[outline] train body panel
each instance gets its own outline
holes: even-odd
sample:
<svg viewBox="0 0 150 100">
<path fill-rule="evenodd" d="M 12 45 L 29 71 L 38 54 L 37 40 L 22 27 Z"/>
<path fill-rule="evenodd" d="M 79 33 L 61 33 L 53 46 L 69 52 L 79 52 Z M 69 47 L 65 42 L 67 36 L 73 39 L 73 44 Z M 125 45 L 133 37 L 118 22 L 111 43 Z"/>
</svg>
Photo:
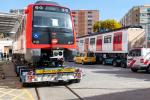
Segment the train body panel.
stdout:
<svg viewBox="0 0 150 100">
<path fill-rule="evenodd" d="M 77 45 L 78 47 L 79 52 L 91 51 L 97 53 L 128 53 L 128 49 L 129 50 L 136 47 L 144 47 L 145 45 L 145 34 L 144 29 L 140 28 L 127 28 L 118 30 L 115 31 L 107 32 L 103 34 L 89 35 L 84 37 L 80 37 L 77 39 L 78 43 Z"/>
<path fill-rule="evenodd" d="M 127 27 L 123 28 L 107 32 L 103 33 L 96 34 L 84 36 L 82 37 L 78 37 L 77 40 L 77 48 L 78 52 L 94 52 L 96 55 L 96 61 L 99 63 L 108 64 L 112 64 L 115 66 L 120 65 L 118 66 L 123 66 L 123 67 L 127 65 L 127 55 L 128 51 L 134 48 L 139 47 L 145 47 L 146 45 L 145 37 L 146 35 L 144 29 L 143 29 L 140 27 Z"/>
</svg>

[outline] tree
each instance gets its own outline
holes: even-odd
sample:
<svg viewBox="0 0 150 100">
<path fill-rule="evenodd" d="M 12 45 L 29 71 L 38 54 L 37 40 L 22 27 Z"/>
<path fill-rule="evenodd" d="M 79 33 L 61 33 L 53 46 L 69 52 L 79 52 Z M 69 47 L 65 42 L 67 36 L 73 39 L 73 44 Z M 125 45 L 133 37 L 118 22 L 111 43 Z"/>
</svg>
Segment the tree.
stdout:
<svg viewBox="0 0 150 100">
<path fill-rule="evenodd" d="M 96 22 L 93 27 L 94 32 L 99 32 L 99 31 L 103 32 L 104 31 L 111 30 L 119 28 L 121 28 L 121 24 L 116 21 L 113 19 L 106 19 L 108 20 L 100 21 Z"/>
<path fill-rule="evenodd" d="M 101 26 L 101 22 L 103 21 L 97 21 L 93 26 L 93 30 L 94 32 L 98 32 L 98 31 Z"/>
</svg>

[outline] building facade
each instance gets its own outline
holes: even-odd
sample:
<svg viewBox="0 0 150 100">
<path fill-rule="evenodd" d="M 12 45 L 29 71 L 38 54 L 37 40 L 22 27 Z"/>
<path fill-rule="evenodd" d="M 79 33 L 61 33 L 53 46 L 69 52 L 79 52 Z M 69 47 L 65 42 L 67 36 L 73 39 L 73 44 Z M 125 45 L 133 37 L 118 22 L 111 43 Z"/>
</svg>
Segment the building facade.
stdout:
<svg viewBox="0 0 150 100">
<path fill-rule="evenodd" d="M 138 25 L 142 26 L 145 30 L 146 34 L 146 38 L 147 36 L 146 41 L 147 47 L 150 47 L 150 5 L 145 5 L 141 6 L 136 6 L 129 10 L 128 13 L 126 13 L 124 17 L 120 20 L 120 22 L 122 25 L 123 26 Z"/>
<path fill-rule="evenodd" d="M 72 10 L 72 14 L 75 28 L 75 30 L 77 34 L 77 36 L 83 36 L 93 33 L 93 28 L 92 28 L 95 22 L 99 21 L 99 10 Z"/>
</svg>

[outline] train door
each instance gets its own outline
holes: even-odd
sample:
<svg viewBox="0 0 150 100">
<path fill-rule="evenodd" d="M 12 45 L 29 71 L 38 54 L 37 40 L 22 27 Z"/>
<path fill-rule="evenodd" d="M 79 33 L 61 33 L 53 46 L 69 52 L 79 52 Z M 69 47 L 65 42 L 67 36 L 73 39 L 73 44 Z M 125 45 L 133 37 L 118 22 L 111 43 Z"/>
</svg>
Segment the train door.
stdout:
<svg viewBox="0 0 150 100">
<path fill-rule="evenodd" d="M 96 51 L 102 51 L 102 36 L 97 36 L 96 47 Z"/>
<path fill-rule="evenodd" d="M 122 32 L 118 32 L 114 33 L 113 46 L 113 51 L 122 51 Z"/>
</svg>

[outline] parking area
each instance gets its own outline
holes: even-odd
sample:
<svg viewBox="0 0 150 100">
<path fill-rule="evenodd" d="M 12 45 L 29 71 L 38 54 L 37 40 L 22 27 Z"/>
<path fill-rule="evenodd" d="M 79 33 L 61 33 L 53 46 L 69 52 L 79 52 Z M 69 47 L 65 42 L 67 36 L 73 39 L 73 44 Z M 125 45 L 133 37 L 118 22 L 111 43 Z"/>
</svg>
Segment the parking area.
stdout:
<svg viewBox="0 0 150 100">
<path fill-rule="evenodd" d="M 22 87 L 21 82 L 20 84 L 19 79 L 16 75 L 13 69 L 13 64 L 10 62 L 0 62 L 0 96 L 0 100 L 34 100 L 34 99 L 30 93 L 30 92 L 26 90 L 26 89 Z M 1 74 L 3 73 L 5 74 L 5 78 L 4 76 L 3 78 Z"/>
</svg>

